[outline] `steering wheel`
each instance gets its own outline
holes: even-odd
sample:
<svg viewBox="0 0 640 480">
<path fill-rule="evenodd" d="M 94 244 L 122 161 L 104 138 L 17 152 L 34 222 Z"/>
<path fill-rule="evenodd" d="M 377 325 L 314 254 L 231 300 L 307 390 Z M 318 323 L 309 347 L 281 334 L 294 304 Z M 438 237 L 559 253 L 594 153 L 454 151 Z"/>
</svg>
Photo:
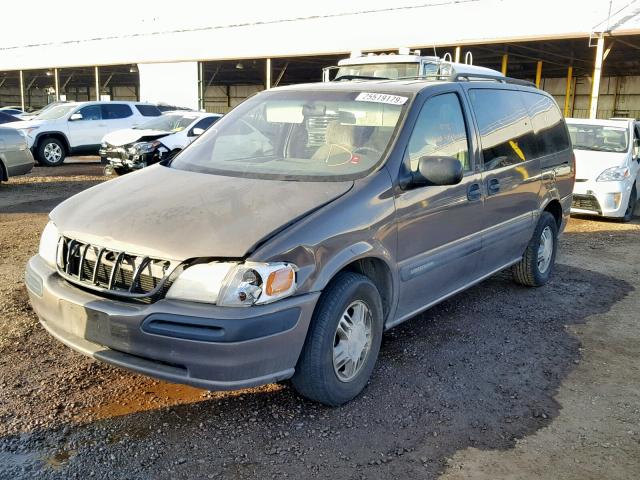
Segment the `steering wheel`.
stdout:
<svg viewBox="0 0 640 480">
<path fill-rule="evenodd" d="M 367 152 L 370 152 L 379 156 L 383 155 L 381 154 L 383 153 L 379 150 L 371 147 L 364 146 L 363 146 L 356 148 L 353 152 L 354 154 L 359 153 L 365 154 L 365 156 Z"/>
</svg>

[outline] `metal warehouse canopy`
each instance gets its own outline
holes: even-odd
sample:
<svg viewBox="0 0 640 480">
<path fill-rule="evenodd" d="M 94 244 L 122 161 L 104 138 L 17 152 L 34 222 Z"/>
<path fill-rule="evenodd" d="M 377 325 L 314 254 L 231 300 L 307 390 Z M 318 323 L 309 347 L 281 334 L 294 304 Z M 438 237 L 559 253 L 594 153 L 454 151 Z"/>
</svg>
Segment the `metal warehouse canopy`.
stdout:
<svg viewBox="0 0 640 480">
<path fill-rule="evenodd" d="M 175 22 L 170 22 L 171 12 L 166 10 L 156 23 L 145 23 L 135 29 L 130 22 L 125 30 L 110 21 L 111 34 L 77 40 L 67 40 L 69 32 L 47 41 L 34 40 L 31 44 L 3 41 L 0 50 L 0 70 L 21 70 L 61 67 L 254 58 L 272 58 L 311 55 L 343 54 L 354 49 L 383 50 L 395 46 L 416 46 L 471 45 L 588 37 L 594 32 L 607 32 L 612 35 L 627 35 L 640 33 L 640 2 L 624 0 L 612 1 L 609 19 L 610 0 L 541 0 L 536 2 L 516 0 L 460 0 L 386 2 L 373 1 L 354 1 L 339 7 L 332 3 L 330 8 L 308 4 L 299 5 L 291 12 L 280 3 L 272 3 L 272 13 L 261 22 L 254 14 L 246 13 L 247 22 L 242 20 L 242 11 L 250 11 L 252 2 L 235 1 L 233 8 L 236 14 L 217 21 L 216 12 L 222 7 L 215 1 L 192 6 L 192 18 L 182 16 Z"/>
</svg>

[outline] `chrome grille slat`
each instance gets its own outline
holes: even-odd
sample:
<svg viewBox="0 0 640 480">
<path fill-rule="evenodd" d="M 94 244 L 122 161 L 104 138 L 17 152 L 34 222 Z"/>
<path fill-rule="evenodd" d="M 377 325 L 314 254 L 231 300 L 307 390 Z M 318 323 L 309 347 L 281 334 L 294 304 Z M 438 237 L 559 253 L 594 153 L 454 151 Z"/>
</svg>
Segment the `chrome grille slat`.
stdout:
<svg viewBox="0 0 640 480">
<path fill-rule="evenodd" d="M 153 302 L 165 294 L 171 282 L 169 278 L 179 265 L 167 260 L 135 255 L 122 251 L 118 251 L 69 238 L 62 237 L 58 247 L 58 271 L 63 278 L 70 282 L 102 294 L 147 302 Z"/>
</svg>

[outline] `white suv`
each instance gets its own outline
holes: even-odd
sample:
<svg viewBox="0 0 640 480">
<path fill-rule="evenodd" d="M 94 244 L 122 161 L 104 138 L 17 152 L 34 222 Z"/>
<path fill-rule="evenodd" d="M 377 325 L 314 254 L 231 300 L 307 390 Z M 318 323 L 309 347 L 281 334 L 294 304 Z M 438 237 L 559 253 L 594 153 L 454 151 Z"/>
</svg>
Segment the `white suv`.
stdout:
<svg viewBox="0 0 640 480">
<path fill-rule="evenodd" d="M 55 166 L 62 164 L 68 154 L 97 154 L 103 137 L 113 131 L 131 127 L 143 122 L 149 118 L 162 115 L 155 105 L 138 102 L 115 101 L 95 102 L 75 102 L 65 103 L 46 109 L 32 120 L 11 123 L 11 127 L 23 131 L 36 160 L 42 165 Z"/>
<path fill-rule="evenodd" d="M 576 159 L 576 176 L 571 213 L 584 214 L 615 218 L 625 221 L 631 221 L 638 198 L 638 179 L 640 168 L 640 125 L 633 119 L 599 120 L 574 119 L 566 119 Z"/>
</svg>

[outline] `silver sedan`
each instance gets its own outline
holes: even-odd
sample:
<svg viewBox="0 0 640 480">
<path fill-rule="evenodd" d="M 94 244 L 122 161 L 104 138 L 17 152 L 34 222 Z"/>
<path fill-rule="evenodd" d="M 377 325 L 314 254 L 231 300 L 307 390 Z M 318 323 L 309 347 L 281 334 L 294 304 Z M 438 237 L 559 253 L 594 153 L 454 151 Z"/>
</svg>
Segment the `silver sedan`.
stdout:
<svg viewBox="0 0 640 480">
<path fill-rule="evenodd" d="M 0 181 L 6 181 L 11 177 L 28 173 L 32 170 L 34 163 L 32 154 L 28 147 L 26 139 L 21 132 L 12 128 L 4 128 L 0 127 Z"/>
</svg>

